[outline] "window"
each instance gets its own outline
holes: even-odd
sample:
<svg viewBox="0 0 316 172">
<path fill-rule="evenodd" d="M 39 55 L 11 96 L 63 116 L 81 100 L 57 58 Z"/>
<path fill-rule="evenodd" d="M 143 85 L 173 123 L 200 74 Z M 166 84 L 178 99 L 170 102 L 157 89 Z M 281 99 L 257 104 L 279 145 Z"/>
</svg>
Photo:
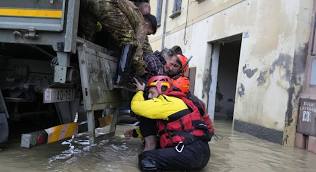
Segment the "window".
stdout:
<svg viewBox="0 0 316 172">
<path fill-rule="evenodd" d="M 174 18 L 180 15 L 181 13 L 182 0 L 174 0 L 174 4 L 172 14 L 170 17 L 170 18 Z"/>
<path fill-rule="evenodd" d="M 158 28 L 161 24 L 161 20 L 162 10 L 163 0 L 157 0 L 157 10 L 156 14 L 157 24 Z"/>
</svg>

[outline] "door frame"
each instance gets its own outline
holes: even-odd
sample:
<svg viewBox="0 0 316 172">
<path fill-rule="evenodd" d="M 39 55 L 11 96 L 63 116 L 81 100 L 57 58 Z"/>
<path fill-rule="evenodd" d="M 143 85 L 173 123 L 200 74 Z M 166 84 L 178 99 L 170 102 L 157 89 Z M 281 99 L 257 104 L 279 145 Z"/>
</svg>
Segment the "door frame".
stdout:
<svg viewBox="0 0 316 172">
<path fill-rule="evenodd" d="M 209 114 L 211 119 L 214 120 L 215 110 L 216 95 L 217 85 L 218 70 L 219 64 L 220 46 L 220 44 L 218 43 L 214 43 L 210 45 L 212 47 L 211 64 L 210 70 L 211 74 L 210 91 L 209 89 L 208 98 L 208 114 Z"/>
<path fill-rule="evenodd" d="M 243 38 L 246 38 L 245 33 L 240 33 L 235 35 L 234 35 L 223 38 L 209 42 L 208 45 L 208 49 L 209 49 L 211 53 L 210 68 L 210 80 L 211 80 L 209 89 L 208 93 L 207 110 L 208 114 L 209 114 L 211 119 L 214 121 L 215 109 L 216 98 L 217 84 L 218 73 L 220 56 L 221 44 L 228 43 L 236 41 L 241 41 L 240 51 L 239 58 L 238 68 L 239 69 L 241 57 L 240 58 L 241 53 Z M 237 79 L 236 86 L 236 90 L 237 90 L 238 77 Z M 239 70 L 238 69 L 237 77 L 239 76 Z M 234 103 L 234 110 L 235 108 L 236 100 Z M 235 98 L 237 92 L 235 91 Z"/>
</svg>

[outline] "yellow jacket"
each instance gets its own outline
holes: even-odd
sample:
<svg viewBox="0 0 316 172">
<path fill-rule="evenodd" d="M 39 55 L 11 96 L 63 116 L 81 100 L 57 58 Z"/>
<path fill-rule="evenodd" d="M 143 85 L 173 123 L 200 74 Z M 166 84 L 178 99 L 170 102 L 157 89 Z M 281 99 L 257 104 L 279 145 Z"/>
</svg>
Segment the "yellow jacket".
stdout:
<svg viewBox="0 0 316 172">
<path fill-rule="evenodd" d="M 131 102 L 131 108 L 133 112 L 137 115 L 152 119 L 162 119 L 167 120 L 169 116 L 173 114 L 182 110 L 189 109 L 186 105 L 181 99 L 174 97 L 164 95 L 160 95 L 158 98 L 154 98 L 149 100 L 145 100 L 143 95 L 143 91 L 138 91 L 134 96 Z"/>
</svg>

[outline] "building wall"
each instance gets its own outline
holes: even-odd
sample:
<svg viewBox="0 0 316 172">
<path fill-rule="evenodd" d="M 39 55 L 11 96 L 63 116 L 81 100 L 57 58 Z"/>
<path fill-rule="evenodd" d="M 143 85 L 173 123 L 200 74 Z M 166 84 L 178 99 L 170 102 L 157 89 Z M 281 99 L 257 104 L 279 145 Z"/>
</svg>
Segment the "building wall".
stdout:
<svg viewBox="0 0 316 172">
<path fill-rule="evenodd" d="M 199 3 L 194 0 L 182 0 L 182 11 L 181 15 L 173 19 L 167 17 L 165 47 L 171 47 L 174 45 L 180 45 L 183 49 L 185 55 L 194 57 L 189 65 L 197 67 L 195 90 L 195 94 L 207 102 L 210 82 L 210 67 L 211 49 L 210 42 L 242 33 L 242 40 L 235 101 L 234 121 L 241 125 L 248 125 L 244 131 L 258 127 L 258 132 L 250 133 L 260 137 L 260 132 L 268 132 L 261 138 L 269 137 L 269 132 L 276 132 L 278 138 L 270 140 L 280 143 L 292 145 L 294 133 L 298 102 L 298 98 L 303 82 L 306 55 L 312 15 L 313 0 L 224 0 L 220 1 L 206 0 Z M 158 30 L 157 34 L 149 39 L 154 49 L 160 49 L 163 35 L 163 24 Z M 172 13 L 173 1 L 168 0 L 168 16 Z M 151 1 L 153 14 L 155 14 L 155 1 Z M 162 17 L 162 24 L 164 19 L 164 15 Z M 284 138 L 279 138 L 281 134 Z M 164 7 L 162 11 L 164 13 Z"/>
</svg>

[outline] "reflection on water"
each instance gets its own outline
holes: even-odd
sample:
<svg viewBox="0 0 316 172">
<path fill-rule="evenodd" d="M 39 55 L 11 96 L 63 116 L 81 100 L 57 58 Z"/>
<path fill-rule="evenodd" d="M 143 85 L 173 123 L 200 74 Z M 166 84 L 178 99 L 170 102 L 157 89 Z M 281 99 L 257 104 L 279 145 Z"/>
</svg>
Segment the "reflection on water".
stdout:
<svg viewBox="0 0 316 172">
<path fill-rule="evenodd" d="M 141 149 L 141 142 L 135 139 L 133 140 L 129 140 L 123 139 L 119 137 L 115 137 L 108 140 L 103 140 L 99 141 L 95 144 L 90 146 L 83 142 L 85 144 L 77 144 L 69 145 L 69 148 L 61 153 L 54 156 L 49 159 L 48 166 L 47 170 L 59 172 L 60 171 L 138 171 L 136 166 L 137 162 L 137 157 L 138 153 Z"/>
<path fill-rule="evenodd" d="M 290 148 L 259 139 L 243 133 L 232 131 L 230 124 L 222 122 L 217 122 L 216 126 L 218 133 L 222 138 L 216 141 L 213 140 L 211 144 L 212 152 L 212 159 L 209 163 L 206 171 L 216 171 L 220 172 L 233 171 L 242 171 L 246 172 L 251 171 L 273 171 L 282 172 L 315 171 L 316 167 L 316 155 L 297 148 Z"/>
<path fill-rule="evenodd" d="M 40 146 L 29 149 L 23 149 L 19 147 L 19 143 L 11 144 L 8 149 L 0 153 L 0 172 L 21 171 L 50 171 L 57 172 L 80 171 L 94 171 L 98 172 L 113 171 L 117 172 L 124 171 L 138 171 L 137 166 L 137 154 L 141 151 L 142 145 L 141 141 L 137 139 L 125 139 L 119 136 L 126 127 L 119 127 L 118 136 L 107 140 L 102 140 L 93 145 L 89 145 L 88 138 L 83 136 L 72 141 L 65 141 L 61 143 Z M 207 172 L 246 171 L 278 171 L 282 172 L 311 171 L 315 171 L 316 167 L 316 154 L 309 153 L 303 150 L 283 147 L 282 146 L 258 139 L 249 135 L 232 131 L 230 123 L 221 122 L 216 122 L 217 134 L 219 136 L 210 143 L 212 156 L 208 166 L 202 171 Z"/>
</svg>

